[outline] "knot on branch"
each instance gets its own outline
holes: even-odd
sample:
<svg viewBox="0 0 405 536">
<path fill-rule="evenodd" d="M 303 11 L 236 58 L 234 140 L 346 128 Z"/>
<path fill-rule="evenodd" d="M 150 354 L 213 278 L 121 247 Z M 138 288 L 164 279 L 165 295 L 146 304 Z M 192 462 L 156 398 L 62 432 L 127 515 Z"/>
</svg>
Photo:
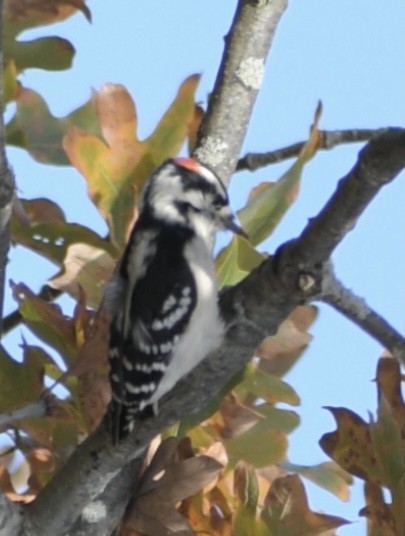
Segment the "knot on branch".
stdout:
<svg viewBox="0 0 405 536">
<path fill-rule="evenodd" d="M 304 254 L 299 246 L 297 241 L 293 240 L 284 244 L 277 250 L 273 264 L 276 275 L 287 292 L 292 295 L 296 295 L 300 303 L 315 299 L 322 294 L 324 275 L 329 272 L 329 262 L 321 262 Z"/>
</svg>

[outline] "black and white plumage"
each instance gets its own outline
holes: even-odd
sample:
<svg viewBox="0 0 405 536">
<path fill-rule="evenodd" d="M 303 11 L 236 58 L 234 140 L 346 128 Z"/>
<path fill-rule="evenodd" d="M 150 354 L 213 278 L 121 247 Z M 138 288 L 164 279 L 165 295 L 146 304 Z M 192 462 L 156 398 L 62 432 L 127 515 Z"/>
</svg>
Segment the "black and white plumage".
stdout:
<svg viewBox="0 0 405 536">
<path fill-rule="evenodd" d="M 190 157 L 166 161 L 148 180 L 142 196 L 139 217 L 134 227 L 118 270 L 106 293 L 106 301 L 112 316 L 109 347 L 110 377 L 112 392 L 111 414 L 113 439 L 118 442 L 133 428 L 135 416 L 143 416 L 150 407 L 156 413 L 158 400 L 209 353 L 221 344 L 224 329 L 219 314 L 217 302 L 217 288 L 211 251 L 213 236 L 217 230 L 227 229 L 244 234 L 236 224 L 229 208 L 226 189 L 218 177 L 209 169 Z"/>
</svg>

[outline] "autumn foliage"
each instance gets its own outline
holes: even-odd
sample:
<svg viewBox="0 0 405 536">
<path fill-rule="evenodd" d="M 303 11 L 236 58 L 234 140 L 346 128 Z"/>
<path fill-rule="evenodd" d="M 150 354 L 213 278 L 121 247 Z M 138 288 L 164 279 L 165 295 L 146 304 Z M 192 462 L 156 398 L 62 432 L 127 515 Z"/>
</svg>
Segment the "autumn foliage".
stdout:
<svg viewBox="0 0 405 536">
<path fill-rule="evenodd" d="M 102 307 L 103 291 L 123 251 L 130 230 L 137 216 L 137 201 L 148 176 L 164 159 L 177 155 L 185 144 L 192 148 L 203 113 L 194 100 L 199 76 L 190 76 L 179 85 L 177 94 L 148 138 L 140 140 L 137 133 L 137 109 L 133 98 L 123 86 L 108 83 L 93 93 L 87 102 L 63 118 L 54 117 L 40 94 L 22 84 L 19 77 L 23 70 L 34 67 L 51 71 L 70 68 L 74 47 L 64 39 L 52 37 L 23 42 L 16 39 L 24 29 L 45 25 L 67 18 L 79 8 L 88 19 L 91 14 L 83 2 L 27 2 L 6 1 L 5 96 L 7 103 L 15 102 L 16 112 L 6 127 L 7 143 L 22 148 L 43 165 L 73 166 L 86 182 L 88 195 L 109 228 L 104 237 L 86 226 L 68 222 L 62 210 L 52 199 L 16 199 L 11 226 L 11 243 L 20 245 L 51 261 L 58 268 L 53 278 L 43 283 L 58 293 L 67 293 L 75 303 L 73 316 L 68 316 L 59 305 L 29 290 L 29 281 L 10 283 L 21 320 L 38 338 L 38 346 L 22 343 L 21 356 L 10 356 L 3 347 L 0 351 L 0 395 L 1 431 L 8 434 L 13 446 L 4 448 L 0 468 L 0 488 L 13 501 L 31 502 L 80 442 L 99 426 L 109 401 L 108 368 L 106 356 L 109 320 Z M 337 423 L 337 431 L 325 434 L 319 442 L 332 461 L 312 467 L 301 466 L 288 462 L 288 436 L 300 423 L 294 408 L 300 403 L 299 395 L 282 379 L 310 343 L 309 329 L 318 312 L 314 306 L 301 306 L 281 325 L 276 336 L 264 340 L 255 357 L 199 414 L 190 416 L 157 438 L 150 447 L 141 480 L 135 484 L 120 534 L 157 536 L 181 530 L 183 534 L 290 536 L 327 534 L 348 521 L 331 515 L 311 512 L 302 479 L 308 479 L 346 501 L 352 474 L 365 482 L 365 505 L 360 514 L 367 517 L 371 534 L 395 535 L 398 527 L 405 527 L 403 476 L 405 472 L 405 409 L 400 390 L 401 378 L 397 362 L 389 358 L 380 359 L 377 374 L 377 412 L 367 423 L 347 408 L 329 408 Z M 216 264 L 220 286 L 235 285 L 265 258 L 255 247 L 271 234 L 299 193 L 301 172 L 306 162 L 316 154 L 319 142 L 320 106 L 316 112 L 308 142 L 292 166 L 278 181 L 262 183 L 252 191 L 246 205 L 237 215 L 251 240 L 237 236 L 217 255 Z M 20 418 L 17 410 L 43 401 L 45 415 Z M 15 469 L 15 452 L 23 453 L 24 461 Z M 53 349 L 59 357 L 55 360 L 41 343 Z M 387 502 L 382 488 L 390 490 L 391 502 Z"/>
</svg>

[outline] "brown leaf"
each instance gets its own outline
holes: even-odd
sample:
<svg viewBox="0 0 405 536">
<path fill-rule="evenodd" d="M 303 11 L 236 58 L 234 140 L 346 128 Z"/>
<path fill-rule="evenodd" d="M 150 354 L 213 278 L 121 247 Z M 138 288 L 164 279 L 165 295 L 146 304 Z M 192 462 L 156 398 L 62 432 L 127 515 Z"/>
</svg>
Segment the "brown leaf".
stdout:
<svg viewBox="0 0 405 536">
<path fill-rule="evenodd" d="M 108 362 L 107 355 L 110 318 L 105 308 L 101 308 L 96 315 L 89 315 L 87 310 L 83 311 L 83 304 L 76 307 L 75 320 L 76 331 L 81 326 L 82 335 L 76 337 L 84 339 L 78 352 L 77 359 L 58 381 L 58 383 L 64 382 L 68 377 L 75 376 L 79 379 L 78 384 L 78 394 L 83 417 L 88 434 L 96 429 L 105 413 L 108 404 L 111 398 L 111 391 L 108 379 Z"/>
<path fill-rule="evenodd" d="M 219 411 L 224 423 L 220 431 L 222 437 L 226 439 L 239 436 L 254 426 L 262 417 L 262 415 L 256 411 L 240 403 L 235 395 L 231 393 L 223 401 Z"/>
<path fill-rule="evenodd" d="M 34 223 L 43 222 L 51 223 L 60 222 L 65 222 L 65 217 L 61 208 L 55 203 L 45 198 L 39 198 L 28 201 L 16 197 L 13 203 L 13 215 L 22 225 L 29 226 Z"/>
<path fill-rule="evenodd" d="M 223 467 L 215 460 L 207 456 L 198 456 L 178 461 L 178 439 L 170 438 L 161 443 L 150 465 L 144 473 L 136 494 L 130 505 L 124 525 L 126 529 L 130 528 L 151 536 L 164 536 L 172 534 L 193 535 L 185 518 L 179 514 L 175 508 L 176 503 L 196 493 L 217 476 Z"/>
<path fill-rule="evenodd" d="M 261 516 L 270 530 L 270 533 L 275 536 L 313 536 L 325 533 L 325 531 L 334 529 L 350 522 L 340 517 L 314 513 L 309 508 L 304 486 L 297 475 L 288 475 L 274 481 L 269 490 L 264 502 L 264 507 Z"/>
<path fill-rule="evenodd" d="M 252 510 L 255 514 L 259 496 L 259 486 L 255 468 L 250 464 L 240 461 L 236 466 L 234 470 L 234 485 L 233 487 L 235 496 L 236 496 L 245 508 Z"/>
<path fill-rule="evenodd" d="M 359 515 L 367 518 L 367 534 L 381 534 L 385 536 L 397 536 L 396 526 L 394 516 L 391 507 L 385 504 L 383 493 L 381 487 L 372 482 L 366 482 L 365 487 L 366 506 L 360 510 Z"/>
<path fill-rule="evenodd" d="M 203 450 L 203 454 L 218 461 L 222 466 L 226 466 L 228 462 L 228 458 L 226 450 L 222 442 L 216 441 L 210 445 L 207 449 Z"/>
<path fill-rule="evenodd" d="M 27 461 L 30 467 L 30 475 L 28 482 L 30 492 L 36 494 L 42 489 L 49 479 L 55 468 L 55 457 L 50 449 L 42 447 L 36 447 L 24 452 Z"/>
<path fill-rule="evenodd" d="M 337 423 L 338 428 L 336 432 L 324 434 L 319 442 L 321 447 L 325 452 L 348 472 L 365 480 L 373 480 L 376 482 L 381 482 L 381 472 L 372 446 L 369 427 L 357 414 L 345 408 L 335 408 L 327 407 L 334 417 Z"/>
<path fill-rule="evenodd" d="M 37 199 L 25 200 L 21 200 L 22 203 L 30 223 L 47 222 L 47 223 L 66 222 L 64 213 L 60 206 L 46 198 L 35 198 Z"/>
<path fill-rule="evenodd" d="M 257 355 L 262 358 L 261 368 L 267 372 L 280 377 L 284 375 L 295 363 L 312 340 L 312 336 L 306 332 L 316 318 L 317 314 L 317 308 L 313 306 L 298 306 L 290 315 L 279 327 L 277 334 L 264 340 L 257 351 Z"/>
<path fill-rule="evenodd" d="M 122 154 L 135 147 L 134 138 L 134 134 L 136 130 L 137 118 L 135 106 L 132 99 L 123 85 L 105 84 L 99 92 L 95 93 L 96 108 L 99 121 L 103 136 L 109 147 L 117 151 L 117 155 Z M 136 154 L 131 156 L 134 160 L 140 156 Z"/>
<path fill-rule="evenodd" d="M 36 296 L 28 287 L 23 284 L 16 284 L 11 281 L 10 284 L 14 298 L 18 303 L 20 312 L 25 322 L 28 326 L 39 338 L 59 351 L 62 358 L 68 365 L 75 361 L 77 353 L 77 343 L 73 321 L 65 317 L 58 305 L 48 303 Z"/>
<path fill-rule="evenodd" d="M 389 406 L 392 414 L 400 429 L 402 438 L 405 440 L 405 406 L 401 391 L 401 372 L 399 362 L 393 358 L 381 358 L 378 363 L 377 373 L 378 395 L 378 404 L 379 402 L 378 412 L 379 416 L 384 412 L 382 406 L 384 400 Z"/>
<path fill-rule="evenodd" d="M 7 469 L 4 465 L 0 464 L 0 488 L 2 492 L 6 495 L 9 500 L 13 502 L 28 503 L 32 501 L 35 497 L 35 495 L 28 493 L 21 495 L 16 492 L 13 486 L 11 479 L 10 474 Z"/>
<path fill-rule="evenodd" d="M 90 306 L 94 308 L 98 307 L 102 299 L 105 285 L 110 279 L 116 264 L 116 262 L 110 254 L 104 250 L 84 243 L 78 243 L 68 246 L 66 257 L 63 262 L 64 266 L 64 270 L 62 274 L 48 281 L 48 285 L 53 288 L 66 291 L 72 296 L 77 299 L 79 294 L 79 286 L 85 290 L 87 300 Z"/>
<path fill-rule="evenodd" d="M 189 153 L 192 153 L 196 145 L 200 126 L 205 114 L 203 109 L 199 105 L 195 105 L 194 109 L 194 113 L 188 124 L 187 134 L 188 140 L 188 145 Z"/>
<path fill-rule="evenodd" d="M 90 22 L 91 16 L 90 11 L 83 0 L 5 0 L 5 9 L 11 16 L 20 20 L 35 20 L 39 24 L 48 24 L 63 20 L 73 14 L 75 11 L 80 10 Z"/>
</svg>

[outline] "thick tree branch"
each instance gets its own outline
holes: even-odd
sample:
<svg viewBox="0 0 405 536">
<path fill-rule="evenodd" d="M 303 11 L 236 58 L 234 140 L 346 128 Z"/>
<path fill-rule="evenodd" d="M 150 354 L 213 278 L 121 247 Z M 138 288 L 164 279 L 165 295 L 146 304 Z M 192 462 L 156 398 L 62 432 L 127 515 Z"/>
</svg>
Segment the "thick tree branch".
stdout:
<svg viewBox="0 0 405 536">
<path fill-rule="evenodd" d="M 248 153 L 238 161 L 236 169 L 238 171 L 246 170 L 253 171 L 272 164 L 278 163 L 290 158 L 297 157 L 307 141 L 302 141 L 279 149 L 264 153 Z M 365 142 L 380 134 L 387 131 L 387 128 L 379 129 L 348 129 L 335 131 L 319 130 L 320 138 L 320 142 L 319 149 L 330 150 L 338 145 L 352 143 Z"/>
<path fill-rule="evenodd" d="M 4 104 L 3 89 L 4 85 L 3 76 L 4 70 L 3 51 L 0 45 L 0 337 L 2 333 L 2 322 L 6 266 L 10 240 L 9 237 L 9 222 L 11 214 L 14 191 L 14 178 L 7 161 L 5 149 Z M 0 494 L 0 536 L 10 536 L 18 527 L 21 522 L 21 511 L 20 507 L 9 501 L 5 495 Z M 0 0 L 0 43 L 3 43 L 3 1 Z"/>
<path fill-rule="evenodd" d="M 10 219 L 14 194 L 14 178 L 7 161 L 5 150 L 5 134 L 4 117 L 3 74 L 4 70 L 3 51 L 1 46 L 0 57 L 0 335 L 2 331 L 1 321 L 3 314 L 4 289 L 5 283 L 5 272 L 9 247 L 9 221 Z M 3 42 L 3 2 L 0 0 L 0 42 Z"/>
<path fill-rule="evenodd" d="M 0 494 L 0 536 L 12 536 L 20 534 L 19 529 L 20 531 L 22 516 L 23 512 L 21 507 L 9 501 L 5 495 Z"/>
<path fill-rule="evenodd" d="M 220 349 L 209 357 L 163 399 L 158 416 L 138 423 L 135 432 L 117 447 L 113 448 L 103 425 L 77 449 L 65 466 L 39 495 L 36 501 L 28 507 L 26 534 L 49 536 L 66 534 L 83 508 L 96 498 L 102 500 L 102 494 L 114 477 L 121 479 L 121 485 L 128 489 L 135 474 L 121 469 L 132 460 L 140 459 L 150 440 L 165 428 L 204 406 L 251 358 L 255 350 L 264 337 L 276 333 L 279 325 L 298 304 L 320 298 L 323 291 L 323 276 L 329 273 L 329 263 L 325 256 L 330 255 L 371 199 L 380 186 L 392 179 L 405 165 L 405 151 L 400 149 L 405 147 L 405 132 L 397 129 L 380 136 L 371 142 L 361 151 L 355 168 L 339 184 L 337 191 L 318 217 L 311 221 L 298 239 L 286 245 L 275 258 L 270 257 L 238 285 L 225 291 L 220 300 L 221 310 L 228 326 L 226 338 Z M 320 220 L 326 228 L 316 234 Z M 342 208 L 341 189 L 346 193 L 345 202 Z M 341 214 L 342 209 L 349 225 L 344 225 Z M 366 194 L 359 195 L 363 185 Z M 52 512 L 48 507 L 51 500 L 53 505 Z M 36 527 L 29 533 L 29 526 Z M 84 534 L 70 531 L 69 534 Z"/>
<path fill-rule="evenodd" d="M 338 281 L 332 269 L 323 277 L 323 289 L 321 299 L 323 302 L 327 303 L 363 329 L 367 333 L 381 344 L 384 348 L 389 348 L 393 355 L 405 365 L 405 339 L 388 322 L 372 309 L 367 304 L 365 300 L 358 297 L 349 289 L 345 288 L 340 281 Z"/>
<path fill-rule="evenodd" d="M 197 148 L 194 154 L 199 160 L 213 167 L 227 185 L 236 166 L 256 98 L 262 82 L 266 60 L 279 20 L 287 6 L 287 0 L 274 0 L 270 2 L 257 0 L 239 0 L 234 20 L 227 36 L 225 50 L 213 92 L 210 99 L 206 116 L 201 126 Z"/>
<path fill-rule="evenodd" d="M 86 506 L 76 523 L 71 530 L 71 534 L 77 536 L 110 536 L 117 525 L 118 520 L 122 519 L 128 500 L 134 492 L 135 484 L 139 478 L 143 460 L 141 455 L 125 466 L 125 471 L 121 471 L 117 475 L 107 486 L 100 496 Z"/>
<path fill-rule="evenodd" d="M 11 171 L 6 157 L 5 146 L 4 105 L 3 86 L 4 88 L 3 78 L 4 68 L 3 55 L 3 51 L 1 46 L 0 55 L 0 336 L 2 332 L 2 323 L 5 279 L 5 273 L 10 240 L 9 235 L 9 221 L 10 219 L 14 194 L 14 177 Z M 3 2 L 0 0 L 0 42 L 3 42 Z"/>
<path fill-rule="evenodd" d="M 313 264 L 327 262 L 335 248 L 355 225 L 361 214 L 383 186 L 392 180 L 405 167 L 405 129 L 393 128 L 371 140 L 359 153 L 358 161 L 348 175 L 340 180 L 335 192 L 317 217 L 311 220 L 297 240 L 292 242 L 285 247 L 291 260 L 295 263 L 304 262 L 308 260 Z"/>
</svg>

